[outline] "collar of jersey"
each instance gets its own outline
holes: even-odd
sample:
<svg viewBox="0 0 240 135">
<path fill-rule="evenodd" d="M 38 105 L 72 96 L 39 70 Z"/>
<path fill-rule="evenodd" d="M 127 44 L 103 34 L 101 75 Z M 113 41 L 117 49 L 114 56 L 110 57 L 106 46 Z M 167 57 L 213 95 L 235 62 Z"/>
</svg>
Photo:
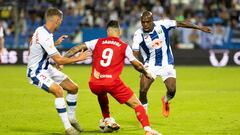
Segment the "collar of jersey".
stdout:
<svg viewBox="0 0 240 135">
<path fill-rule="evenodd" d="M 45 25 L 43 26 L 46 31 L 50 34 L 52 34 L 47 28 Z"/>
</svg>

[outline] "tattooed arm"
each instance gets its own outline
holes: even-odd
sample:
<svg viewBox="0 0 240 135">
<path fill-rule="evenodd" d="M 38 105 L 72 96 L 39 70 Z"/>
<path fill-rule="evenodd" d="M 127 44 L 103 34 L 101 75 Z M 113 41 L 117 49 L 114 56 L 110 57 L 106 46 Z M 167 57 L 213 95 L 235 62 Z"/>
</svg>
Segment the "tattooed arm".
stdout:
<svg viewBox="0 0 240 135">
<path fill-rule="evenodd" d="M 82 50 L 84 50 L 84 51 L 88 49 L 85 43 L 80 43 L 82 44 L 73 47 L 69 50 L 68 50 L 64 56 L 65 57 L 69 58 L 70 57 L 74 56 L 74 55 Z"/>
</svg>

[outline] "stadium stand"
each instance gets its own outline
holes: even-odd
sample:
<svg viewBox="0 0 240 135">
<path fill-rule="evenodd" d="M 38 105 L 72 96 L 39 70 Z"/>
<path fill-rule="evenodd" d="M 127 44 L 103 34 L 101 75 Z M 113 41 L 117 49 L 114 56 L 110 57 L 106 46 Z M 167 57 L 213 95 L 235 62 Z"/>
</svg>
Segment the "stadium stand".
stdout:
<svg viewBox="0 0 240 135">
<path fill-rule="evenodd" d="M 107 34 L 101 32 L 106 22 L 111 19 L 117 19 L 120 21 L 123 28 L 123 39 L 131 45 L 133 32 L 140 26 L 139 18 L 143 10 L 149 10 L 153 12 L 156 20 L 166 18 L 180 20 L 188 20 L 197 24 L 208 25 L 213 28 L 213 34 L 209 36 L 200 32 L 192 30 L 182 29 L 172 32 L 171 39 L 173 48 L 183 48 L 187 49 L 192 48 L 200 48 L 204 49 L 217 48 L 221 49 L 226 48 L 235 49 L 240 48 L 240 16 L 240 0 L 156 0 L 76 0 L 0 0 L 0 12 L 1 22 L 3 23 L 5 36 L 5 46 L 8 48 L 27 48 L 29 39 L 36 28 L 44 23 L 44 11 L 49 7 L 54 6 L 60 8 L 64 13 L 64 19 L 59 31 L 55 33 L 54 38 L 56 38 L 63 34 L 69 35 L 69 38 L 63 42 L 61 48 L 69 48 L 79 42 L 88 40 L 99 35 L 103 36 Z M 90 29 L 96 35 L 85 36 Z"/>
</svg>

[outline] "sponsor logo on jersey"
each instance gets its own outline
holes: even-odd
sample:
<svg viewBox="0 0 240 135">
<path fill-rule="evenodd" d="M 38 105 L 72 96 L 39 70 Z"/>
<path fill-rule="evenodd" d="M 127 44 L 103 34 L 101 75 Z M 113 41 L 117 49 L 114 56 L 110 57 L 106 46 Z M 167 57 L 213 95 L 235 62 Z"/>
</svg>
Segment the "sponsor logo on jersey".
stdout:
<svg viewBox="0 0 240 135">
<path fill-rule="evenodd" d="M 112 78 L 112 75 L 108 74 L 102 74 L 95 69 L 94 68 L 94 73 L 93 73 L 95 78 L 97 79 L 106 78 Z"/>
</svg>

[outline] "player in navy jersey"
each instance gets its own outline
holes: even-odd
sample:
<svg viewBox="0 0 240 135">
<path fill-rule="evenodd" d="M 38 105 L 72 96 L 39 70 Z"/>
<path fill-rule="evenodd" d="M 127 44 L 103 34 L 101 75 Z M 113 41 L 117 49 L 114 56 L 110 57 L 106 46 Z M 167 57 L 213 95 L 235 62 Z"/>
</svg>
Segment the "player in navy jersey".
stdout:
<svg viewBox="0 0 240 135">
<path fill-rule="evenodd" d="M 138 61 L 133 55 L 133 53 L 129 45 L 124 42 L 119 38 L 121 33 L 120 28 L 118 21 L 113 20 L 108 23 L 107 27 L 107 31 L 108 37 L 104 38 L 95 39 L 81 44 L 70 49 L 65 55 L 65 57 L 70 57 L 83 49 L 86 50 L 86 49 L 90 50 L 93 54 L 92 72 L 89 83 L 89 87 L 94 94 L 97 95 L 99 104 L 101 108 L 103 119 L 108 123 L 110 118 L 109 103 L 107 93 L 113 96 L 119 103 L 128 105 L 135 110 L 136 115 L 138 119 L 145 131 L 145 135 L 162 135 L 156 131 L 151 129 L 149 120 L 144 108 L 141 103 L 133 92 L 129 87 L 124 84 L 120 77 L 122 71 L 124 66 L 124 59 L 127 58 L 137 71 L 143 73 L 146 77 L 151 78 L 151 74 L 148 73 L 141 62 Z M 116 130 L 119 130 L 119 125 L 115 121 L 111 129 Z"/>
<path fill-rule="evenodd" d="M 176 88 L 176 72 L 174 68 L 174 61 L 172 52 L 169 39 L 169 31 L 174 28 L 178 27 L 189 28 L 200 30 L 204 32 L 211 33 L 211 29 L 208 27 L 195 25 L 189 22 L 185 21 L 181 21 L 181 22 L 173 20 L 169 20 L 165 19 L 157 21 L 153 21 L 153 14 L 149 11 L 144 11 L 141 16 L 141 20 L 142 28 L 139 28 L 135 33 L 133 39 L 133 43 L 132 47 L 134 55 L 142 62 L 143 62 L 145 66 L 152 75 L 154 79 L 149 79 L 143 75 L 141 76 L 140 83 L 140 94 L 139 98 L 146 110 L 147 111 L 148 106 L 147 93 L 152 83 L 153 83 L 157 76 L 161 76 L 162 79 L 165 84 L 167 91 L 166 95 L 162 99 L 162 109 L 164 117 L 168 117 L 169 113 L 169 101 L 175 96 Z"/>
</svg>

